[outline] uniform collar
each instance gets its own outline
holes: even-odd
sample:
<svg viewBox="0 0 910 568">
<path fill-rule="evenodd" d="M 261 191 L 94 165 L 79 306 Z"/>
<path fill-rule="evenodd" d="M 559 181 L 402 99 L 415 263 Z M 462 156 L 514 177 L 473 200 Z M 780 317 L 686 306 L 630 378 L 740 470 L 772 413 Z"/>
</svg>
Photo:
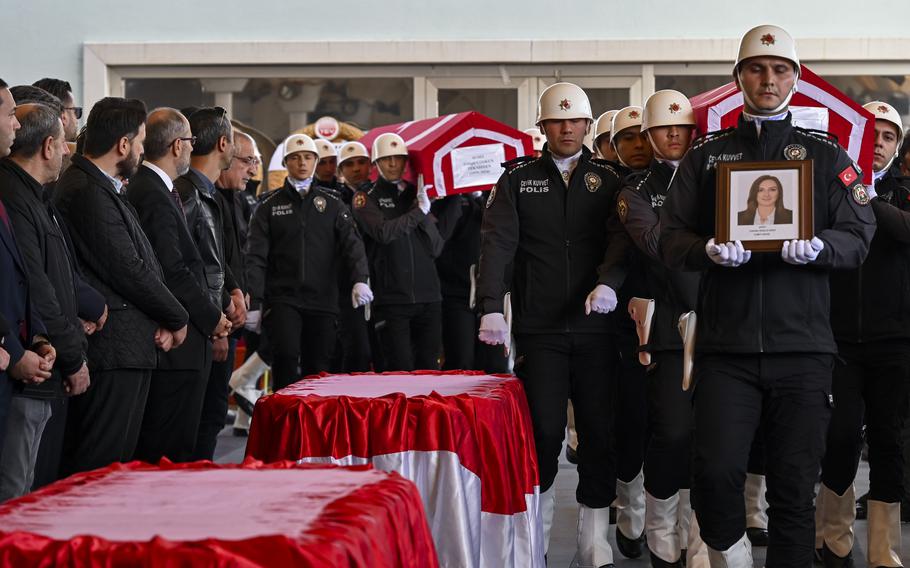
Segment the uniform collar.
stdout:
<svg viewBox="0 0 910 568">
<path fill-rule="evenodd" d="M 771 117 L 759 117 L 752 115 L 748 115 L 744 112 L 740 115 L 737 125 L 737 133 L 747 138 L 757 140 L 761 137 L 766 137 L 774 139 L 780 139 L 789 135 L 792 128 L 792 114 L 788 111 L 780 115 L 775 115 Z"/>
</svg>

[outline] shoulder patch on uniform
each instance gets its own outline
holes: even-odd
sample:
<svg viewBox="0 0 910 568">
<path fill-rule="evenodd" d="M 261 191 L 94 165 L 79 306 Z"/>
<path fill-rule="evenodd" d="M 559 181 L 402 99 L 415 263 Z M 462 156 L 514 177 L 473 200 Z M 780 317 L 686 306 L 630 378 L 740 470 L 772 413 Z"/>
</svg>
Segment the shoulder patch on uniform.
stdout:
<svg viewBox="0 0 910 568">
<path fill-rule="evenodd" d="M 531 162 L 537 159 L 533 156 L 521 156 L 511 160 L 501 163 L 501 167 L 503 167 L 507 172 L 511 172 L 516 168 L 522 165 Z"/>
<path fill-rule="evenodd" d="M 622 223 L 625 224 L 628 211 L 628 204 L 624 196 L 620 196 L 617 202 L 617 213 Z"/>
<path fill-rule="evenodd" d="M 694 140 L 690 149 L 693 149 L 701 147 L 710 142 L 724 138 L 730 135 L 735 131 L 735 127 L 731 127 L 724 129 L 706 133 L 698 137 Z"/>
<path fill-rule="evenodd" d="M 361 208 L 365 206 L 367 201 L 367 194 L 359 190 L 354 196 L 352 202 L 353 208 L 357 209 Z"/>
<path fill-rule="evenodd" d="M 837 176 L 846 189 L 852 188 L 853 183 L 860 179 L 861 174 L 858 169 L 853 163 L 842 170 Z"/>
<path fill-rule="evenodd" d="M 853 199 L 858 205 L 863 206 L 867 206 L 871 199 L 865 186 L 861 182 L 857 182 L 853 187 L 851 191 Z"/>
</svg>

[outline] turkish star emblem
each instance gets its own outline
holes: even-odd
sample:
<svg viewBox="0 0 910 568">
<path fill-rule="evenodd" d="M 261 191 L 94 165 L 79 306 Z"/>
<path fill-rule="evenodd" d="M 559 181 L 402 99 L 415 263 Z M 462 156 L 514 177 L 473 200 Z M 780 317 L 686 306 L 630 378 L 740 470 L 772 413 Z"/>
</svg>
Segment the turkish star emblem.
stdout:
<svg viewBox="0 0 910 568">
<path fill-rule="evenodd" d="M 680 112 L 681 108 L 679 104 L 674 102 L 669 107 L 669 111 L 674 114 Z"/>
<path fill-rule="evenodd" d="M 775 44 L 775 35 L 768 33 L 761 36 L 760 40 L 763 45 L 768 46 Z"/>
<path fill-rule="evenodd" d="M 570 109 L 571 107 L 571 103 L 568 99 L 564 99 L 560 101 L 559 106 L 560 110 L 561 110 L 565 111 Z"/>
<path fill-rule="evenodd" d="M 888 108 L 887 107 L 883 105 L 879 105 L 877 108 L 878 112 L 885 114 L 888 112 Z"/>
</svg>

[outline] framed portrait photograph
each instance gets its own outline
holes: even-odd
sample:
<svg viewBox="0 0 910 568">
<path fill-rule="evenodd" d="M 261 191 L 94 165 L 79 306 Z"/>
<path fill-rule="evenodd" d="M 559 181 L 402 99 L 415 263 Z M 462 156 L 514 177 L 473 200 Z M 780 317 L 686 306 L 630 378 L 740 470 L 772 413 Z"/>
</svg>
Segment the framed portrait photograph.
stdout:
<svg viewBox="0 0 910 568">
<path fill-rule="evenodd" d="M 781 249 L 784 241 L 795 239 L 811 239 L 814 233 L 812 160 L 786 160 L 763 162 L 722 162 L 717 165 L 717 194 L 715 240 L 719 243 L 740 240 L 746 249 L 759 252 L 775 252 Z"/>
</svg>

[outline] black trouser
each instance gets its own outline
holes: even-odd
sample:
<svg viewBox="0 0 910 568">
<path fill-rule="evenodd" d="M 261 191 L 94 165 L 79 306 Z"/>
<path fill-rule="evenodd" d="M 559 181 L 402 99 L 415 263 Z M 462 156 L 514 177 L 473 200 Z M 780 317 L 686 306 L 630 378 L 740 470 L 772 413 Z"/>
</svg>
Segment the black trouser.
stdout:
<svg viewBox="0 0 910 568">
<path fill-rule="evenodd" d="M 374 306 L 373 311 L 374 326 L 383 352 L 385 371 L 411 371 L 417 369 L 438 369 L 441 346 L 441 302 L 428 303 Z"/>
<path fill-rule="evenodd" d="M 839 344 L 840 360 L 835 364 L 833 380 L 834 409 L 828 433 L 827 447 L 822 470 L 822 483 L 841 496 L 853 482 L 856 475 L 863 443 L 863 424 L 869 450 L 870 484 L 869 499 L 889 503 L 899 502 L 903 494 L 904 463 L 902 441 L 902 430 L 905 423 L 908 403 L 908 382 L 910 378 L 910 343 L 878 342 L 862 344 Z"/>
<path fill-rule="evenodd" d="M 91 370 L 91 386 L 86 392 L 70 399 L 64 443 L 64 453 L 61 468 L 61 477 L 106 466 L 114 462 L 131 460 L 136 446 L 149 392 L 152 371 L 136 369 L 114 369 L 110 370 Z"/>
<path fill-rule="evenodd" d="M 702 355 L 696 362 L 694 475 L 692 498 L 703 540 L 714 550 L 725 550 L 742 538 L 745 531 L 744 483 L 753 439 L 761 426 L 765 439 L 767 498 L 769 505 L 769 541 L 766 566 L 804 568 L 812 565 L 814 541 L 814 490 L 824 449 L 825 437 L 831 412 L 830 399 L 832 355 L 824 354 Z"/>
<path fill-rule="evenodd" d="M 555 480 L 567 419 L 566 408 L 570 397 L 573 402 L 577 432 L 581 441 L 578 448 L 578 484 L 576 496 L 578 502 L 592 508 L 608 507 L 616 497 L 615 459 L 611 436 L 613 421 L 609 411 L 616 369 L 615 336 L 606 334 L 521 334 L 516 337 L 517 357 L 515 371 L 523 383 L 530 409 L 540 473 L 540 492 L 548 490 Z"/>
<path fill-rule="evenodd" d="M 350 294 L 346 294 L 341 301 L 341 312 L 338 319 L 338 332 L 342 354 L 341 355 L 341 371 L 346 372 L 368 372 L 371 368 L 371 351 L 366 318 L 364 307 L 353 309 L 350 299 Z"/>
<path fill-rule="evenodd" d="M 48 400 L 51 406 L 51 417 L 45 426 L 40 443 L 35 467 L 33 484 L 31 489 L 35 490 L 60 479 L 60 467 L 63 450 L 63 444 L 65 435 L 68 404 L 68 397 L 60 397 Z"/>
<path fill-rule="evenodd" d="M 206 346 L 205 365 L 201 370 L 157 370 L 153 373 L 151 385 L 138 443 L 134 458 L 156 464 L 163 456 L 174 462 L 187 462 L 193 459 L 205 393 L 211 371 L 211 347 Z"/>
<path fill-rule="evenodd" d="M 286 304 L 274 304 L 269 309 L 264 321 L 264 325 L 273 356 L 272 371 L 274 392 L 284 388 L 306 376 L 328 371 L 330 367 L 331 357 L 336 334 L 335 327 L 336 316 L 326 313 L 308 311 Z"/>
<path fill-rule="evenodd" d="M 619 359 L 617 367 L 616 394 L 614 400 L 614 412 L 615 426 L 614 431 L 617 466 L 617 479 L 628 483 L 635 479 L 642 470 L 648 437 L 648 413 L 646 368 L 640 364 L 637 351 L 639 343 L 637 336 L 623 329 L 617 337 L 617 349 L 619 353 Z M 586 442 L 579 433 L 579 445 Z"/>
<path fill-rule="evenodd" d="M 479 320 L 476 313 L 469 308 L 467 299 L 445 298 L 442 304 L 442 330 L 444 363 L 443 370 L 482 370 L 489 373 L 506 373 L 508 369 L 508 359 L 502 346 L 490 346 L 478 341 Z"/>
<path fill-rule="evenodd" d="M 682 390 L 682 351 L 662 351 L 652 354 L 652 364 L 647 373 L 648 421 L 649 438 L 646 450 L 644 466 L 644 485 L 649 494 L 660 500 L 668 499 L 679 491 L 690 487 L 690 452 L 693 442 L 692 434 L 694 425 L 692 401 L 693 389 Z"/>
<path fill-rule="evenodd" d="M 237 339 L 229 338 L 229 346 L 226 361 L 213 361 L 205 389 L 193 456 L 193 460 L 214 460 L 214 454 L 218 435 L 224 427 L 229 405 L 229 380 L 234 367 Z"/>
</svg>

